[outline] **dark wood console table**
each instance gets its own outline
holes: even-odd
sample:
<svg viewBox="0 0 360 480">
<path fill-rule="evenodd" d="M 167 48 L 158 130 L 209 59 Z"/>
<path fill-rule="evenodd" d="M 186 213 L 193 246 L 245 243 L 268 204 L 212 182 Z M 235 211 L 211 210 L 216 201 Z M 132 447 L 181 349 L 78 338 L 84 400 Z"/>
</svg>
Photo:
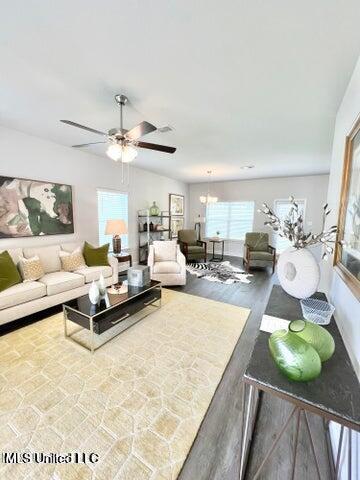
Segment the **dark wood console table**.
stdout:
<svg viewBox="0 0 360 480">
<path fill-rule="evenodd" d="M 332 318 L 330 324 L 325 327 L 332 335 L 335 341 L 335 352 L 332 358 L 323 364 L 322 372 L 318 378 L 310 382 L 292 382 L 280 373 L 271 357 L 268 346 L 269 333 L 259 332 L 248 366 L 243 377 L 243 414 L 241 448 L 240 475 L 240 480 L 244 478 L 257 412 L 257 405 L 259 397 L 263 392 L 267 392 L 291 403 L 293 407 L 291 413 L 275 438 L 252 480 L 256 480 L 269 457 L 274 453 L 279 440 L 290 423 L 291 419 L 295 419 L 296 423 L 293 457 L 289 470 L 289 479 L 293 479 L 295 475 L 299 425 L 302 417 L 309 436 L 311 449 L 314 456 L 319 479 L 326 480 L 321 474 L 316 457 L 313 438 L 311 433 L 307 416 L 307 411 L 321 416 L 327 422 L 332 420 L 341 425 L 340 438 L 338 450 L 332 470 L 334 479 L 338 478 L 338 471 L 344 433 L 344 428 L 349 428 L 349 438 L 351 438 L 351 430 L 360 431 L 360 385 L 352 365 L 334 318 Z M 265 314 L 288 320 L 303 318 L 299 301 L 285 293 L 279 285 L 275 285 L 272 290 Z M 349 464 L 348 468 L 351 473 L 351 442 L 349 442 L 348 460 Z M 327 299 L 323 293 L 315 293 L 314 298 Z"/>
</svg>

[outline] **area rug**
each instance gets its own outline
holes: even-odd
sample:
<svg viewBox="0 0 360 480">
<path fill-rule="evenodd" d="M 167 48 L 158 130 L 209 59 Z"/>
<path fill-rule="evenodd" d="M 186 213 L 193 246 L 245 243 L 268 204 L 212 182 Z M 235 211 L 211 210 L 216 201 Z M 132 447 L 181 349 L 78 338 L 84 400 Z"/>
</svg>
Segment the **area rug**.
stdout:
<svg viewBox="0 0 360 480">
<path fill-rule="evenodd" d="M 0 451 L 5 452 L 42 452 L 63 454 L 76 451 L 80 456 L 95 453 L 98 457 L 97 463 L 37 464 L 0 465 L 0 479 L 50 480 L 173 480 L 177 478 L 249 314 L 250 310 L 199 297 L 163 289 L 163 307 L 122 333 L 93 354 L 64 338 L 62 314 L 58 314 L 9 334 L 0 338 Z"/>
<path fill-rule="evenodd" d="M 214 282 L 218 282 L 226 284 L 241 283 L 251 283 L 249 279 L 252 275 L 245 273 L 245 271 L 238 267 L 233 266 L 229 261 L 225 261 L 221 262 L 192 263 L 186 265 L 186 268 L 189 273 L 206 280 Z"/>
</svg>

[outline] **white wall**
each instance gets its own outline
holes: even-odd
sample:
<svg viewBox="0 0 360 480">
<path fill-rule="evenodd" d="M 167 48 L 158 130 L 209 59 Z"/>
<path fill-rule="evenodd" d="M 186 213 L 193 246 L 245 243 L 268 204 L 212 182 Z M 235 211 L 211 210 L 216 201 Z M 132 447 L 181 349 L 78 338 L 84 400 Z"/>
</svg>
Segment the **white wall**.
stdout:
<svg viewBox="0 0 360 480">
<path fill-rule="evenodd" d="M 313 223 L 306 228 L 317 231 L 321 228 L 321 220 L 322 204 L 325 203 L 328 185 L 328 175 L 318 175 L 314 176 L 288 177 L 220 182 L 210 183 L 210 194 L 218 197 L 219 201 L 236 201 L 255 200 L 255 205 L 254 224 L 253 231 L 261 231 L 270 232 L 269 228 L 264 226 L 265 216 L 256 211 L 259 209 L 264 201 L 272 207 L 275 199 L 286 199 L 291 195 L 297 198 L 306 198 L 307 201 L 306 206 L 305 219 L 306 223 L 311 222 Z M 199 214 L 204 217 L 206 208 L 199 202 L 199 196 L 207 193 L 207 183 L 190 185 L 190 202 L 189 225 L 193 225 L 194 220 Z M 225 244 L 225 253 L 231 255 L 238 256 L 242 256 L 243 252 L 243 241 L 227 241 Z M 204 236 L 204 226 L 202 224 L 202 232 Z"/>
<path fill-rule="evenodd" d="M 96 244 L 98 240 L 97 201 L 96 189 L 100 187 L 121 191 L 129 193 L 129 248 L 137 260 L 138 231 L 137 218 L 137 210 L 148 208 L 154 199 L 162 210 L 168 210 L 168 193 L 177 193 L 185 195 L 186 200 L 185 209 L 185 216 L 188 211 L 188 186 L 184 183 L 137 168 L 131 167 L 129 185 L 121 183 L 121 166 L 110 159 L 96 156 L 86 152 L 66 147 L 13 130 L 0 127 L 0 176 L 17 176 L 25 178 L 44 180 L 69 184 L 73 186 L 73 193 L 75 234 L 11 239 L 0 239 L 0 250 L 17 246 L 27 246 L 40 244 L 49 244 L 80 239 L 85 239 Z"/>
<path fill-rule="evenodd" d="M 360 112 L 360 59 L 359 59 L 337 114 L 335 128 L 328 193 L 328 202 L 333 214 L 329 218 L 329 225 L 336 224 L 339 206 L 345 142 L 346 136 L 350 131 Z M 324 270 L 323 275 L 325 279 L 331 302 L 336 306 L 336 320 L 358 376 L 360 379 L 360 303 L 329 263 Z M 360 435 L 354 432 L 352 438 L 353 478 L 360 478 Z M 338 437 L 339 431 L 339 426 L 333 423 L 329 426 L 334 445 Z M 341 478 L 347 478 L 347 459 L 345 454 L 342 463 Z"/>
</svg>

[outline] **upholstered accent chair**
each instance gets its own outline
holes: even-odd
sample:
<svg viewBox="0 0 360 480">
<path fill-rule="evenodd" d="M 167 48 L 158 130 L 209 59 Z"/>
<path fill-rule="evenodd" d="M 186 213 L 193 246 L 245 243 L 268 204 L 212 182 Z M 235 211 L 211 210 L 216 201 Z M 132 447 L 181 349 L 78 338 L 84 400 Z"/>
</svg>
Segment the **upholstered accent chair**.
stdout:
<svg viewBox="0 0 360 480">
<path fill-rule="evenodd" d="M 274 273 L 276 262 L 276 250 L 269 243 L 269 237 L 268 233 L 258 232 L 252 232 L 245 235 L 245 239 L 243 261 L 245 267 L 247 272 L 252 267 L 265 267 L 269 265 L 272 266 L 272 273 Z"/>
<path fill-rule="evenodd" d="M 185 258 L 176 242 L 172 241 L 154 241 L 149 250 L 148 261 L 148 265 L 150 268 L 150 273 L 151 279 L 159 281 L 165 286 L 184 285 L 186 284 L 186 265 Z"/>
<path fill-rule="evenodd" d="M 207 247 L 206 242 L 197 239 L 197 230 L 180 230 L 178 233 L 178 241 L 180 245 L 181 250 L 185 256 L 187 262 L 192 261 L 202 260 L 202 259 L 206 262 L 207 251 Z"/>
</svg>

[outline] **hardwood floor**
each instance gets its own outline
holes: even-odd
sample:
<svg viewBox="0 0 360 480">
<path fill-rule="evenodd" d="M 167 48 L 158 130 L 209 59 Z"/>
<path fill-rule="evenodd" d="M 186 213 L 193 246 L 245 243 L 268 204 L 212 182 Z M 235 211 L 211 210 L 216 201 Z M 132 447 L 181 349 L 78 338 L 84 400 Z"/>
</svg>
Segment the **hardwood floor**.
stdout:
<svg viewBox="0 0 360 480">
<path fill-rule="evenodd" d="M 241 378 L 250 356 L 264 310 L 275 278 L 268 269 L 252 271 L 251 284 L 241 284 L 225 285 L 200 279 L 188 273 L 187 286 L 173 288 L 176 290 L 231 304 L 251 308 L 251 313 L 212 401 L 187 459 L 179 476 L 179 480 L 239 480 L 241 416 Z M 291 407 L 288 403 L 269 395 L 263 395 L 259 408 L 252 453 L 249 458 L 246 479 L 252 479 L 267 449 Z M 287 480 L 290 476 L 289 471 L 292 457 L 293 433 L 291 427 L 284 435 L 274 455 L 265 466 L 259 479 L 264 480 Z M 306 432 L 301 428 L 299 438 L 299 445 L 295 479 L 310 480 L 317 478 L 314 460 L 312 456 Z M 322 421 L 319 417 L 311 416 L 311 429 L 315 439 L 315 446 L 323 480 L 330 478 L 325 432 Z M 240 258 L 228 257 L 232 264 L 243 266 Z"/>
</svg>

